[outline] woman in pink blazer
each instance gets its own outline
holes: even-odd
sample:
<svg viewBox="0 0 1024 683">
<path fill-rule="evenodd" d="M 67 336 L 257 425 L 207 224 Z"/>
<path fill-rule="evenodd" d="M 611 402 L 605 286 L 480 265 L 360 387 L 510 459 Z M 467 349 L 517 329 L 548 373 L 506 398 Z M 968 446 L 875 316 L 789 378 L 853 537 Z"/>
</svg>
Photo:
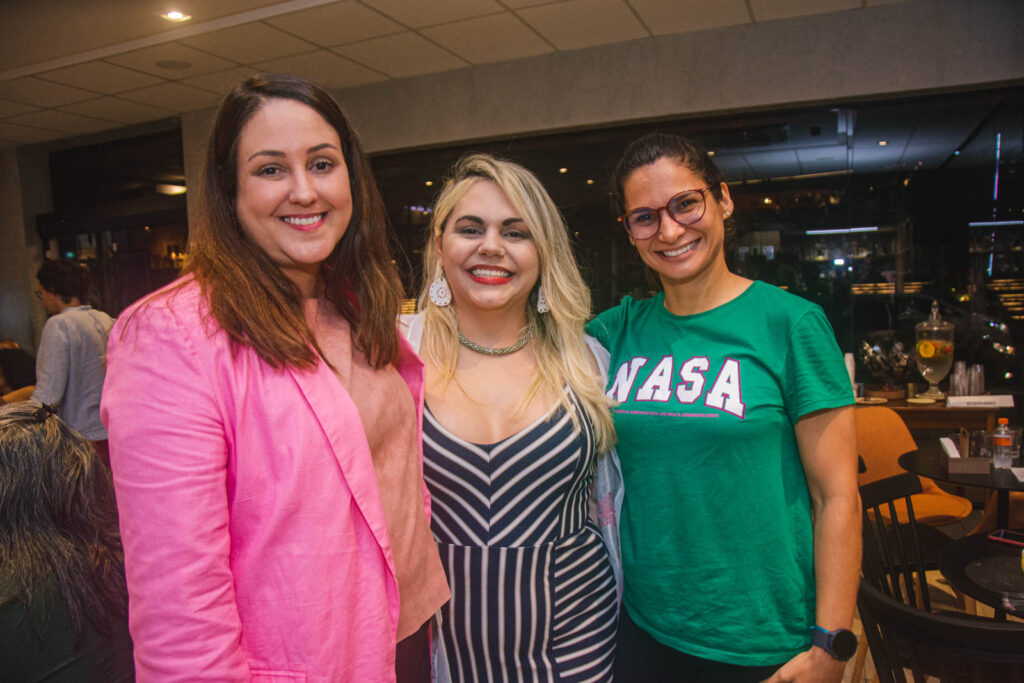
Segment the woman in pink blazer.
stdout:
<svg viewBox="0 0 1024 683">
<path fill-rule="evenodd" d="M 449 595 L 429 526 L 429 500 L 423 487 L 420 442 L 423 366 L 394 329 L 400 291 L 391 262 L 385 213 L 363 152 L 337 104 L 323 91 L 300 78 L 267 74 L 242 82 L 222 102 L 208 148 L 199 219 L 193 227 L 186 276 L 126 310 L 111 333 L 101 415 L 108 429 L 125 555 L 137 673 L 139 681 L 394 681 L 429 681 L 428 620 Z"/>
</svg>

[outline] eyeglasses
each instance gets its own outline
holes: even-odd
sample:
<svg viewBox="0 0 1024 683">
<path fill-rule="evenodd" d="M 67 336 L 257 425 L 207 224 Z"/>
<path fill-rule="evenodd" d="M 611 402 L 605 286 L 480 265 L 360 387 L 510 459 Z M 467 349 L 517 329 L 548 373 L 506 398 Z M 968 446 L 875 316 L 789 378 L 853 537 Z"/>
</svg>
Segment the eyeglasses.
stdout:
<svg viewBox="0 0 1024 683">
<path fill-rule="evenodd" d="M 660 212 L 665 209 L 669 216 L 677 223 L 684 226 L 694 224 L 702 218 L 706 210 L 705 193 L 713 187 L 709 186 L 704 188 L 687 190 L 679 193 L 672 197 L 665 206 L 658 208 L 641 207 L 632 210 L 620 216 L 618 220 L 634 239 L 647 239 L 654 236 L 660 228 Z"/>
</svg>

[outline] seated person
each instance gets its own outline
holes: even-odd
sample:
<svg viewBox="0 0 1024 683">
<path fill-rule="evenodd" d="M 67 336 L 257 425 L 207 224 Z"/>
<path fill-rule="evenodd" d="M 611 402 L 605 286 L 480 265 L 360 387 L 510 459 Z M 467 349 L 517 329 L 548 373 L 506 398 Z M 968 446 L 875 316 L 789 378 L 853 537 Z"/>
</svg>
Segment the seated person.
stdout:
<svg viewBox="0 0 1024 683">
<path fill-rule="evenodd" d="M 132 650 L 127 621 L 127 595 L 115 500 L 109 471 L 101 465 L 90 443 L 67 426 L 49 407 L 32 401 L 0 406 L 0 625 L 0 678 L 6 681 L 91 682 L 117 683 L 134 680 Z"/>
<path fill-rule="evenodd" d="M 35 372 L 35 361 L 33 357 L 22 349 L 15 347 L 0 347 L 0 403 L 11 403 L 16 401 L 27 400 L 33 392 L 36 379 Z"/>
</svg>

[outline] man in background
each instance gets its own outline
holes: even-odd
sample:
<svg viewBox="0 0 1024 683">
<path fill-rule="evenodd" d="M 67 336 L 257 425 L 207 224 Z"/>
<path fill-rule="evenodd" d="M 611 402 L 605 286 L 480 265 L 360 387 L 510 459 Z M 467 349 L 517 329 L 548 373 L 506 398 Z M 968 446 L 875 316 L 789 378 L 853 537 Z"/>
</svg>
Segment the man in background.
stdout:
<svg viewBox="0 0 1024 683">
<path fill-rule="evenodd" d="M 105 357 L 107 340 L 113 321 L 108 315 L 84 303 L 89 299 L 90 279 L 88 270 L 79 263 L 67 259 L 58 261 L 46 260 L 37 272 L 38 286 L 35 293 L 50 316 L 43 329 L 36 359 L 36 386 L 31 400 L 57 406 L 59 416 L 92 443 L 101 459 L 109 464 L 106 430 L 100 419 L 100 402 L 106 367 Z"/>
</svg>

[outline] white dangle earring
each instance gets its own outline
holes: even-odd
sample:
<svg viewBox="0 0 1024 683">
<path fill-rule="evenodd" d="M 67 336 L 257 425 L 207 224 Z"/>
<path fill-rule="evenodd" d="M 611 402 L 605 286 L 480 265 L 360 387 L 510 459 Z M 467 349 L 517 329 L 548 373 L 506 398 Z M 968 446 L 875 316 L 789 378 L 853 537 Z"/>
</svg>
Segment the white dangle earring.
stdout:
<svg viewBox="0 0 1024 683">
<path fill-rule="evenodd" d="M 550 306 L 545 296 L 543 286 L 539 284 L 538 290 L 536 306 L 538 313 L 544 314 L 550 312 Z"/>
<path fill-rule="evenodd" d="M 432 282 L 429 288 L 429 298 L 431 302 L 440 307 L 446 307 L 451 303 L 452 297 L 451 290 L 445 276 L 443 269 L 442 269 L 439 276 Z"/>
</svg>

